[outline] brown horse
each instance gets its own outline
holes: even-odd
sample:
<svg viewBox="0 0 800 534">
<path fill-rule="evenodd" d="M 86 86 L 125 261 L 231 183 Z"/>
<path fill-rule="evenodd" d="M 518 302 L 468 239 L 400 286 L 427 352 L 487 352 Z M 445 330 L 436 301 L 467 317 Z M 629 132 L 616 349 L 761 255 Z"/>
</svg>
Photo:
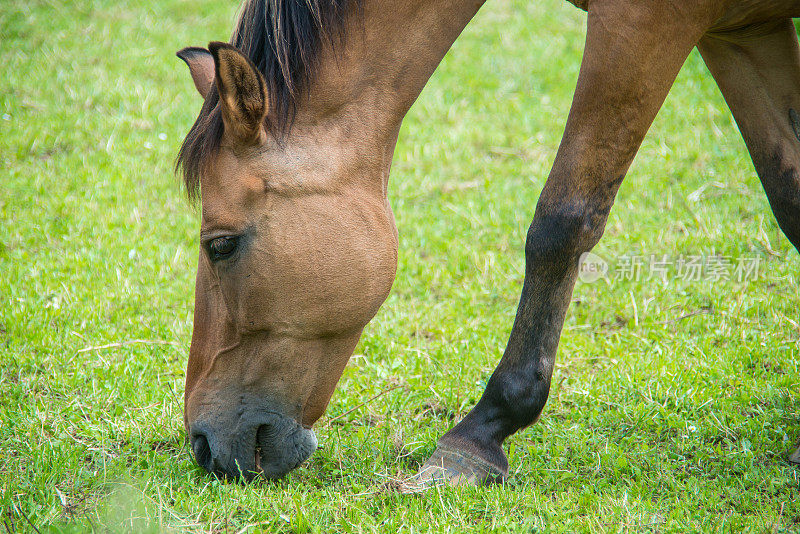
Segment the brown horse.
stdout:
<svg viewBox="0 0 800 534">
<path fill-rule="evenodd" d="M 361 333 L 391 290 L 397 261 L 397 233 L 386 190 L 400 122 L 451 45 L 482 4 L 482 0 L 247 0 L 230 44 L 211 42 L 209 49 L 189 48 L 177 53 L 189 66 L 196 87 L 205 100 L 200 115 L 182 145 L 178 160 L 190 197 L 202 192 L 202 218 L 193 333 L 185 389 L 185 426 L 199 465 L 218 475 L 280 477 L 303 462 L 317 447 L 311 427 L 324 411 Z M 578 270 L 579 257 L 599 241 L 617 191 L 647 131 L 688 54 L 697 46 L 732 110 L 781 229 L 796 248 L 800 249 L 800 54 L 792 17 L 800 16 L 799 0 L 706 0 L 684 1 L 584 0 L 575 4 L 588 12 L 586 44 L 573 103 L 551 173 L 541 193 L 526 240 L 526 270 L 521 298 L 507 348 L 475 408 L 439 440 L 438 448 L 414 480 L 417 488 L 433 482 L 479 483 L 502 478 L 508 471 L 502 441 L 538 419 L 547 400 L 558 342 Z"/>
</svg>

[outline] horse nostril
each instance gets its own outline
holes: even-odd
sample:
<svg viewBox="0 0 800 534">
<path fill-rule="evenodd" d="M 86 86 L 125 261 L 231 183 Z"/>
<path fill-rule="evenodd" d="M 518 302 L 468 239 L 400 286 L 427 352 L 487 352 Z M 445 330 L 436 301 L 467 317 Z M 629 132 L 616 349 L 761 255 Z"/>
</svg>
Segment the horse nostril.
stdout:
<svg viewBox="0 0 800 534">
<path fill-rule="evenodd" d="M 270 460 L 270 441 L 274 438 L 272 426 L 268 424 L 263 424 L 258 427 L 256 434 L 255 463 L 256 473 L 265 474 L 264 466 L 262 462 L 268 464 Z"/>
<path fill-rule="evenodd" d="M 272 425 L 267 424 L 263 424 L 258 427 L 257 431 L 256 440 L 257 444 L 261 445 L 262 444 L 267 443 L 274 438 L 273 433 Z"/>
<path fill-rule="evenodd" d="M 212 471 L 212 457 L 210 447 L 207 438 L 201 434 L 196 436 L 193 445 L 193 450 L 197 463 L 209 471 Z"/>
</svg>

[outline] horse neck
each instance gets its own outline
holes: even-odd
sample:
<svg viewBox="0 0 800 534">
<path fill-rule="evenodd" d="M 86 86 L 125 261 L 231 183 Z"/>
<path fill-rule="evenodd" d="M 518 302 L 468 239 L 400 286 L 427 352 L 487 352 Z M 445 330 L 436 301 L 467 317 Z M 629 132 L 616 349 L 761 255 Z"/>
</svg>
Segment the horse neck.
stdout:
<svg viewBox="0 0 800 534">
<path fill-rule="evenodd" d="M 402 118 L 419 95 L 424 86 L 456 39 L 483 4 L 483 0 L 365 0 L 361 28 L 362 39 L 355 38 L 348 56 L 355 65 L 364 86 L 376 91 L 384 105 L 393 103 L 390 109 Z M 356 27 L 351 30 L 353 35 L 358 35 L 359 22 L 355 20 Z"/>
<path fill-rule="evenodd" d="M 377 158 L 372 158 L 383 167 L 384 191 L 398 132 L 403 118 L 455 40 L 483 4 L 482 0 L 362 0 L 361 9 L 353 9 L 345 22 L 345 38 L 343 42 L 325 46 L 319 58 L 319 67 L 305 104 L 298 110 L 297 123 L 305 122 L 317 130 L 322 123 L 326 132 L 338 143 L 364 143 Z"/>
</svg>

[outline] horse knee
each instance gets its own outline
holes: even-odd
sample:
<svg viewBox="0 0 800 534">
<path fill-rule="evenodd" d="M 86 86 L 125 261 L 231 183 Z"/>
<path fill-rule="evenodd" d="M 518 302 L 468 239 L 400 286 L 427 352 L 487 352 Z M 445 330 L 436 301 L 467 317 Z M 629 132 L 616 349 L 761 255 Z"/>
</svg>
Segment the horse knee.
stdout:
<svg viewBox="0 0 800 534">
<path fill-rule="evenodd" d="M 583 253 L 594 247 L 602 236 L 610 208 L 610 203 L 606 206 L 581 199 L 576 201 L 568 202 L 563 201 L 555 205 L 539 205 L 528 231 L 526 243 L 526 258 L 528 262 L 544 263 L 555 262 L 563 265 L 565 261 L 575 260 Z"/>
<path fill-rule="evenodd" d="M 783 153 L 777 153 L 772 156 L 763 160 L 757 168 L 773 212 L 780 227 L 792 244 L 800 251 L 800 162 L 794 152 L 790 155 Z"/>
</svg>

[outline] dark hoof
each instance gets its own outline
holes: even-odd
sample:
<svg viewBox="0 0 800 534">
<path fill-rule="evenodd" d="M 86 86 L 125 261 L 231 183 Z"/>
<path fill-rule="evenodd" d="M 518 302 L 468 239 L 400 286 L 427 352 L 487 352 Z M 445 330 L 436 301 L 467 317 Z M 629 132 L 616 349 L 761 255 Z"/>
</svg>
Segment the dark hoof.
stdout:
<svg viewBox="0 0 800 534">
<path fill-rule="evenodd" d="M 427 460 L 418 473 L 401 484 L 399 489 L 403 493 L 419 493 L 436 487 L 469 485 L 473 486 L 486 485 L 503 481 L 507 475 L 507 472 L 470 453 L 447 447 L 440 444 L 431 457 Z"/>
</svg>

